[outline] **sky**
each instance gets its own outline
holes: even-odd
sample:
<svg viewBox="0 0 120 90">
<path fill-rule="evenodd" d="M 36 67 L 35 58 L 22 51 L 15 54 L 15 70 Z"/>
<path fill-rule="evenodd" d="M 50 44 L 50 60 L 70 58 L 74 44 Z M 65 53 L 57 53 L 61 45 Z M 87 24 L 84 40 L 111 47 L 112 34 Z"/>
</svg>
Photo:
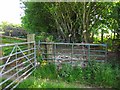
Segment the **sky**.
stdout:
<svg viewBox="0 0 120 90">
<path fill-rule="evenodd" d="M 19 15 L 23 13 L 23 11 L 20 7 L 20 1 L 18 0 L 0 0 L 0 24 L 2 21 L 6 21 L 10 23 L 17 24 L 21 24 L 21 18 L 20 20 L 21 16 Z"/>
</svg>

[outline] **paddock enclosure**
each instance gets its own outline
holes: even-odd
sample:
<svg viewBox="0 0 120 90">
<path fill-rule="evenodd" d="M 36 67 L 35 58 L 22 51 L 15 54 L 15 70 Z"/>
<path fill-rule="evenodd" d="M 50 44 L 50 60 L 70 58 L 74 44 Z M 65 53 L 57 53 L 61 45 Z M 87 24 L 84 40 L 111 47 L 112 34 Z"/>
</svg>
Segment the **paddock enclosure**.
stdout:
<svg viewBox="0 0 120 90">
<path fill-rule="evenodd" d="M 0 57 L 0 76 L 1 78 L 0 83 L 0 87 L 3 89 L 9 88 L 13 89 L 21 82 L 31 74 L 35 69 L 37 65 L 39 60 L 36 59 L 39 59 L 35 57 L 39 57 L 42 59 L 40 60 L 45 60 L 48 62 L 56 63 L 54 64 L 57 66 L 59 66 L 64 63 L 70 64 L 73 66 L 79 66 L 83 67 L 89 63 L 89 61 L 94 60 L 98 62 L 105 62 L 107 59 L 107 45 L 105 44 L 96 44 L 78 43 L 63 43 L 45 42 L 40 42 L 40 41 L 36 44 L 35 40 L 31 42 L 27 42 L 10 44 L 4 44 L 0 45 L 0 48 L 2 48 L 3 55 L 4 56 Z"/>
</svg>

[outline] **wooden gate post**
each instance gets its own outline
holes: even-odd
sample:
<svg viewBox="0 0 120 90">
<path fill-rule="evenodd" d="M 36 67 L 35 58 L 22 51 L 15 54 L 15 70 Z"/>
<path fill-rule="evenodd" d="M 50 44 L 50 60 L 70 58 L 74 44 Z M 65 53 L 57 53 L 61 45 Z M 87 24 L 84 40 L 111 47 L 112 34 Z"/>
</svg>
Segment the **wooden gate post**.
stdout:
<svg viewBox="0 0 120 90">
<path fill-rule="evenodd" d="M 28 34 L 27 36 L 27 40 L 28 42 L 35 41 L 35 34 Z"/>
<path fill-rule="evenodd" d="M 53 42 L 51 42 L 48 40 L 45 41 L 50 44 L 45 44 L 47 45 L 46 48 L 47 53 L 46 56 L 47 54 L 47 59 L 50 60 L 53 58 Z"/>
<path fill-rule="evenodd" d="M 35 41 L 35 34 L 28 34 L 27 37 L 27 42 L 30 42 Z M 28 43 L 28 49 L 34 48 L 34 44 L 32 43 Z M 34 50 L 30 50 L 29 52 L 28 50 L 28 54 L 32 53 L 33 51 L 34 53 Z"/>
<path fill-rule="evenodd" d="M 35 34 L 28 34 L 27 37 L 27 42 L 35 41 Z M 33 48 L 33 45 L 28 44 L 28 49 Z"/>
<path fill-rule="evenodd" d="M 31 42 L 33 41 L 35 42 L 31 44 L 31 43 L 28 44 L 28 49 L 34 48 L 34 50 L 28 51 L 28 55 L 29 54 L 34 52 L 34 59 L 35 57 L 34 61 L 35 67 L 37 63 L 36 58 L 36 51 L 35 38 L 35 34 L 28 34 L 27 37 L 27 42 Z"/>
</svg>

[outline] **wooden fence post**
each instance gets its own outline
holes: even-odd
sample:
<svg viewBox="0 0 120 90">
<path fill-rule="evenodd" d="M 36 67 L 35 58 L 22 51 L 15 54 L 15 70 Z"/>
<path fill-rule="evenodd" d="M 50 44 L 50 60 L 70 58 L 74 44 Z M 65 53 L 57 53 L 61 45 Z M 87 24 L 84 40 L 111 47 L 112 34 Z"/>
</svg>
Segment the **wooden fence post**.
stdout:
<svg viewBox="0 0 120 90">
<path fill-rule="evenodd" d="M 46 48 L 47 54 L 47 59 L 50 60 L 53 58 L 53 46 L 53 42 L 50 42 L 52 44 L 47 44 Z M 49 41 L 50 40 L 46 40 L 47 43 L 49 43 Z M 55 59 L 53 59 L 53 60 L 54 60 Z"/>
<path fill-rule="evenodd" d="M 27 37 L 27 42 L 35 41 L 35 34 L 28 34 Z M 33 48 L 33 45 L 28 44 L 28 49 Z"/>
<path fill-rule="evenodd" d="M 27 42 L 35 41 L 35 34 L 28 34 L 27 37 Z"/>
<path fill-rule="evenodd" d="M 27 42 L 30 42 L 35 41 L 35 34 L 28 34 L 27 37 Z M 32 43 L 28 43 L 28 49 L 34 48 L 34 44 Z M 28 54 L 33 53 L 35 51 L 33 50 L 29 51 L 28 50 Z"/>
<path fill-rule="evenodd" d="M 36 66 L 37 61 L 36 63 L 36 51 L 35 47 L 36 49 L 35 43 L 36 42 L 32 43 L 29 43 L 28 45 L 28 49 L 34 48 L 34 50 L 28 51 L 28 54 L 33 53 L 34 53 L 34 58 L 35 58 L 33 62 L 34 62 L 35 66 Z M 35 41 L 35 34 L 28 34 L 27 37 L 27 42 L 30 42 Z M 30 58 L 31 58 L 31 57 L 30 56 Z"/>
</svg>

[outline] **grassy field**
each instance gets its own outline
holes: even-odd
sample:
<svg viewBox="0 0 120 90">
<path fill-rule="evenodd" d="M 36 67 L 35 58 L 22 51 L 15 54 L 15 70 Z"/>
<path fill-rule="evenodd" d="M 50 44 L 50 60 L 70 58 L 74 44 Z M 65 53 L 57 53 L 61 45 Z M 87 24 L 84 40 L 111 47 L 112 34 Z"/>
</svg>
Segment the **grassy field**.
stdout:
<svg viewBox="0 0 120 90">
<path fill-rule="evenodd" d="M 25 42 L 25 40 L 18 39 L 12 38 L 2 37 L 2 42 L 3 44 L 10 43 L 14 43 Z"/>
</svg>

